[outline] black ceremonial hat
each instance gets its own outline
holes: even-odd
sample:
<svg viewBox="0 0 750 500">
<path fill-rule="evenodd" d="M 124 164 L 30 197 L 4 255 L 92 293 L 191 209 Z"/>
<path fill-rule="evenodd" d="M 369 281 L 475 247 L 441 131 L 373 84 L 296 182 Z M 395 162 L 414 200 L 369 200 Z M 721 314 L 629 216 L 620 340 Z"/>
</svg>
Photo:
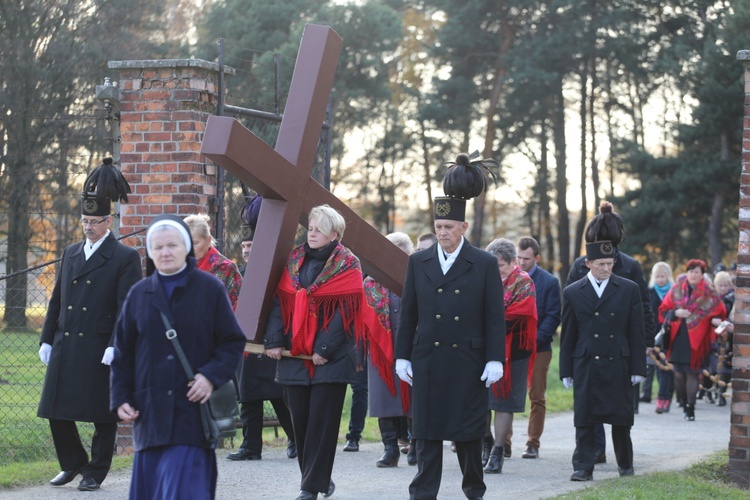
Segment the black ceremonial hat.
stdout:
<svg viewBox="0 0 750 500">
<path fill-rule="evenodd" d="M 112 157 L 106 157 L 102 164 L 95 168 L 86 178 L 81 197 L 81 214 L 89 216 L 105 216 L 110 214 L 112 201 L 128 202 L 127 194 L 131 192 L 130 187 L 120 171 L 114 166 Z"/>
<path fill-rule="evenodd" d="M 586 244 L 586 260 L 590 261 L 607 258 L 614 258 L 614 246 L 612 242 L 603 240 L 589 243 Z"/>
<path fill-rule="evenodd" d="M 241 228 L 241 241 L 251 241 L 253 240 L 262 200 L 263 199 L 260 195 L 256 195 L 248 201 L 241 210 L 240 217 L 242 221 Z"/>
</svg>

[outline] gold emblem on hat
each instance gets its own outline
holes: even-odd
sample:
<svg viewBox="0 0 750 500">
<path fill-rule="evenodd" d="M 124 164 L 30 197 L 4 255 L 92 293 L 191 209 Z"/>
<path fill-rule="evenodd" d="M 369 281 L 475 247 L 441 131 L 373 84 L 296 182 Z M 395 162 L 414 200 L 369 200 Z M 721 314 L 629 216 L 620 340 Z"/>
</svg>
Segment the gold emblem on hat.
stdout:
<svg viewBox="0 0 750 500">
<path fill-rule="evenodd" d="M 84 205 L 84 209 L 87 213 L 91 213 L 96 211 L 98 208 L 98 203 L 96 199 L 85 199 L 83 205 Z"/>
<path fill-rule="evenodd" d="M 613 248 L 611 243 L 609 242 L 604 242 L 606 243 L 602 243 L 600 247 L 600 251 L 605 255 L 609 255 L 613 253 Z"/>
<path fill-rule="evenodd" d="M 442 217 L 446 216 L 450 213 L 451 209 L 450 203 L 448 202 L 436 202 L 435 207 L 435 214 L 440 217 Z"/>
</svg>

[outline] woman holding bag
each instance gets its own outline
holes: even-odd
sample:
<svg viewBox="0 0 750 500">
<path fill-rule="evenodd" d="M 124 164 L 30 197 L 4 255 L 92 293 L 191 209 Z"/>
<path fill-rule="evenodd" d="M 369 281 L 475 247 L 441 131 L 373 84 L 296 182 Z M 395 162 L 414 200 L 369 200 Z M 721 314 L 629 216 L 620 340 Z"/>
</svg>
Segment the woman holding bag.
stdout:
<svg viewBox="0 0 750 500">
<path fill-rule="evenodd" d="M 147 277 L 132 287 L 123 306 L 115 328 L 115 352 L 111 373 L 111 408 L 125 422 L 132 422 L 135 453 L 130 490 L 130 499 L 215 498 L 217 475 L 215 451 L 216 442 L 206 441 L 199 405 L 207 403 L 214 389 L 231 380 L 240 361 L 246 340 L 235 318 L 224 285 L 215 277 L 196 268 L 189 230 L 182 220 L 172 214 L 156 217 L 150 225 L 146 236 L 147 260 Z M 187 359 L 196 375 L 189 381 L 174 347 L 167 337 L 162 312 L 174 329 Z"/>
</svg>

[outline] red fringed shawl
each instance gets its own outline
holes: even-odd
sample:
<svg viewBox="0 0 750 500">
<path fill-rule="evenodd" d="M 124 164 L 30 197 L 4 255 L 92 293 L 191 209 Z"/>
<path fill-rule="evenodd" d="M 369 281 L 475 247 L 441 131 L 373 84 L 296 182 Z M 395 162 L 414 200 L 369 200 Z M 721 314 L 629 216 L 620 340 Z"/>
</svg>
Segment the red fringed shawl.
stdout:
<svg viewBox="0 0 750 500">
<path fill-rule="evenodd" d="M 723 320 L 727 315 L 725 307 L 718 293 L 702 279 L 698 285 L 694 287 L 692 293 L 688 294 L 688 280 L 684 278 L 670 289 L 659 308 L 659 317 L 662 322 L 667 311 L 682 308 L 687 309 L 691 315 L 685 319 L 691 351 L 691 369 L 696 370 L 700 369 L 704 360 L 710 349 L 710 344 L 714 340 L 713 329 L 711 322 L 712 318 L 719 317 Z M 670 322 L 670 340 L 668 352 L 668 357 L 671 353 L 674 340 L 678 332 L 682 318 L 677 318 Z"/>
<path fill-rule="evenodd" d="M 366 339 L 369 345 L 369 355 L 370 361 L 376 367 L 381 378 L 389 389 L 391 395 L 395 396 L 396 392 L 393 374 L 394 357 L 393 346 L 393 335 L 390 317 L 390 300 L 388 290 L 370 277 L 367 277 L 364 282 L 364 292 L 367 305 L 364 309 L 364 318 Z M 408 413 L 410 402 L 410 387 L 407 383 L 400 381 L 401 402 L 404 413 Z"/>
<path fill-rule="evenodd" d="M 503 281 L 506 327 L 506 351 L 505 368 L 502 379 L 493 385 L 493 392 L 496 399 L 500 397 L 506 398 L 510 393 L 512 382 L 511 378 L 512 348 L 514 342 L 523 350 L 531 352 L 527 377 L 531 377 L 536 356 L 537 312 L 534 284 L 529 275 L 517 266 Z"/>
<path fill-rule="evenodd" d="M 345 247 L 339 242 L 321 272 L 307 289 L 300 287 L 299 272 L 305 257 L 303 245 L 294 249 L 289 257 L 285 271 L 282 275 L 276 293 L 280 303 L 284 327 L 288 331 L 291 324 L 292 338 L 291 355 L 312 355 L 315 338 L 318 331 L 318 314 L 324 315 L 322 327 L 324 331 L 337 311 L 341 315 L 345 333 L 354 335 L 361 342 L 364 329 L 364 317 L 362 313 L 364 301 L 363 282 L 359 260 Z M 312 378 L 315 367 L 312 361 L 305 361 Z"/>
<path fill-rule="evenodd" d="M 242 281 L 242 277 L 235 263 L 218 252 L 214 247 L 210 247 L 206 254 L 196 263 L 196 268 L 214 275 L 225 285 L 230 301 L 233 310 L 235 310 L 239 295 Z"/>
</svg>

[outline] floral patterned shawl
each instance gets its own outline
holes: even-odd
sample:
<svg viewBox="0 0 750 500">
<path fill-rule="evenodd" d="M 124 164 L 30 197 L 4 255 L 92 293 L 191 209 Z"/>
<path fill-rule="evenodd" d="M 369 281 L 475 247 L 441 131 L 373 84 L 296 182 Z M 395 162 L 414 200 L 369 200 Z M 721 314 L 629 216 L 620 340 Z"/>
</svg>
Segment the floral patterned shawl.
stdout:
<svg viewBox="0 0 750 500">
<path fill-rule="evenodd" d="M 230 301 L 233 310 L 235 310 L 240 291 L 242 281 L 242 277 L 236 264 L 218 252 L 214 247 L 210 247 L 207 252 L 197 263 L 198 268 L 215 276 L 225 284 Z"/>
</svg>

